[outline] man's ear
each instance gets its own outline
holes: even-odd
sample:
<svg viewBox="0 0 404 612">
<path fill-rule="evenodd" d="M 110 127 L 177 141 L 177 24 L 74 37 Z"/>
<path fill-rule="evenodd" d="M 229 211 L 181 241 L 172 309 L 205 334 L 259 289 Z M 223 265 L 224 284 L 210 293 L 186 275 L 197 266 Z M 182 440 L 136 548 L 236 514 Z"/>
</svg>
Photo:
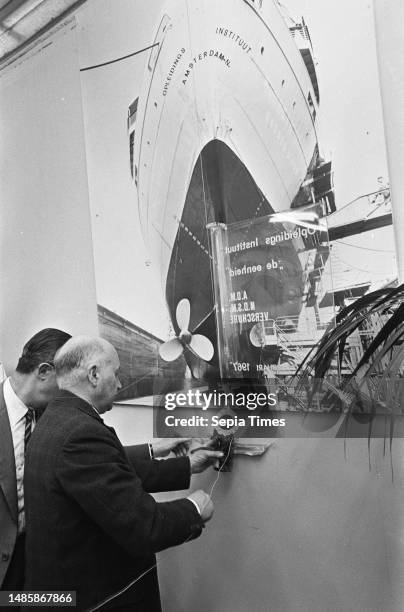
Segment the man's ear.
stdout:
<svg viewBox="0 0 404 612">
<path fill-rule="evenodd" d="M 54 366 L 49 363 L 40 363 L 37 369 L 37 375 L 40 379 L 41 380 L 45 380 L 48 376 L 54 369 Z"/>
<path fill-rule="evenodd" d="M 89 369 L 88 376 L 90 383 L 91 384 L 95 387 L 97 386 L 98 382 L 99 374 L 98 369 L 96 365 L 94 365 Z"/>
</svg>

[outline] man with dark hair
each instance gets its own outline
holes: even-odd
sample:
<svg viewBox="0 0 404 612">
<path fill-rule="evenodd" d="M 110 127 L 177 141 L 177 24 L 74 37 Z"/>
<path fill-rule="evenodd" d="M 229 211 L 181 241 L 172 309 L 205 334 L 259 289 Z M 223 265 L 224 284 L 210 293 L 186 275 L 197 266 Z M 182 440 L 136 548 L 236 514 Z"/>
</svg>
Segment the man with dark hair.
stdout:
<svg viewBox="0 0 404 612">
<path fill-rule="evenodd" d="M 42 363 L 53 364 L 54 357 L 57 351 L 65 342 L 71 338 L 71 335 L 58 329 L 46 328 L 37 333 L 26 343 L 24 347 L 16 368 L 16 372 L 24 374 L 30 374 Z M 53 381 L 57 382 L 55 376 Z"/>
<path fill-rule="evenodd" d="M 71 335 L 58 329 L 46 328 L 37 333 L 25 344 L 15 372 L 0 385 L 0 589 L 5 590 L 18 590 L 23 588 L 24 578 L 24 551 L 25 529 L 24 498 L 23 484 L 25 449 L 36 421 L 37 414 L 44 410 L 49 401 L 54 398 L 58 391 L 53 360 L 58 349 L 70 339 Z"/>
</svg>

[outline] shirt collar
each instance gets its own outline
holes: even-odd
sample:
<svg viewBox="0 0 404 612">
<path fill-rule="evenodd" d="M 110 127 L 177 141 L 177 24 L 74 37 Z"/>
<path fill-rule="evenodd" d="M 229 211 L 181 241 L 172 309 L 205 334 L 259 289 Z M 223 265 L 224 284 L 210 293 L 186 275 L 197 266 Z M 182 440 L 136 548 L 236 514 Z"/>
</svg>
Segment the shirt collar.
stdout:
<svg viewBox="0 0 404 612">
<path fill-rule="evenodd" d="M 12 426 L 16 425 L 16 423 L 20 421 L 27 414 L 28 408 L 22 401 L 15 392 L 12 386 L 10 377 L 8 377 L 4 383 L 3 388 L 4 398 L 7 408 L 10 424 Z"/>
<path fill-rule="evenodd" d="M 100 417 L 103 421 L 102 416 L 97 409 L 93 404 L 90 404 L 91 406 L 99 417 Z"/>
</svg>

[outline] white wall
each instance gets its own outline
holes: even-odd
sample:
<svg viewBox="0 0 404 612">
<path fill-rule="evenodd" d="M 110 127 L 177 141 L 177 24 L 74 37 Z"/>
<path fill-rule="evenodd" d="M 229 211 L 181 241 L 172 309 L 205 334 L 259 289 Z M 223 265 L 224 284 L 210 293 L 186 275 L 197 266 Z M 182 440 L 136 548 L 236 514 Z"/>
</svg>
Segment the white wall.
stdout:
<svg viewBox="0 0 404 612">
<path fill-rule="evenodd" d="M 82 106 L 75 33 L 72 22 L 56 35 L 49 38 L 19 61 L 0 73 L 0 216 L 0 290 L 1 300 L 0 323 L 0 360 L 4 362 L 7 372 L 14 368 L 23 344 L 34 333 L 45 327 L 59 327 L 71 333 L 98 333 L 85 154 L 83 131 Z"/>
<path fill-rule="evenodd" d="M 213 494 L 215 513 L 199 539 L 158 555 L 158 567 L 164 612 L 402 612 L 404 599 L 404 561 L 403 530 L 404 476 L 403 470 L 404 446 L 402 439 L 393 441 L 394 482 L 392 476 L 389 451 L 383 458 L 383 440 L 372 441 L 370 456 L 366 439 L 347 440 L 347 456 L 345 460 L 343 439 L 276 440 L 275 446 L 262 458 L 235 457 L 233 472 L 221 474 Z M 152 434 L 151 408 L 127 407 L 116 407 L 108 416 L 124 443 L 148 440 Z M 192 487 L 209 491 L 217 474 L 211 470 L 203 475 L 194 477 Z M 159 499 L 174 498 L 173 494 L 164 494 Z"/>
</svg>

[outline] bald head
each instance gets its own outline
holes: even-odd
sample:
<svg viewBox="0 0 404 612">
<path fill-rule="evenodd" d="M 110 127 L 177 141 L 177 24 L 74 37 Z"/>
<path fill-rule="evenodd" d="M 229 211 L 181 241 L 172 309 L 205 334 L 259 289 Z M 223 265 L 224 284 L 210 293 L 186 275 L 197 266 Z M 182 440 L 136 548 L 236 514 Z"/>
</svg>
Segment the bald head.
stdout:
<svg viewBox="0 0 404 612">
<path fill-rule="evenodd" d="M 54 361 L 56 372 L 57 381 L 59 388 L 68 390 L 91 402 L 101 413 L 112 406 L 112 399 L 121 387 L 118 377 L 119 359 L 115 349 L 109 342 L 99 337 L 83 336 L 76 336 L 67 341 L 57 353 Z"/>
</svg>

